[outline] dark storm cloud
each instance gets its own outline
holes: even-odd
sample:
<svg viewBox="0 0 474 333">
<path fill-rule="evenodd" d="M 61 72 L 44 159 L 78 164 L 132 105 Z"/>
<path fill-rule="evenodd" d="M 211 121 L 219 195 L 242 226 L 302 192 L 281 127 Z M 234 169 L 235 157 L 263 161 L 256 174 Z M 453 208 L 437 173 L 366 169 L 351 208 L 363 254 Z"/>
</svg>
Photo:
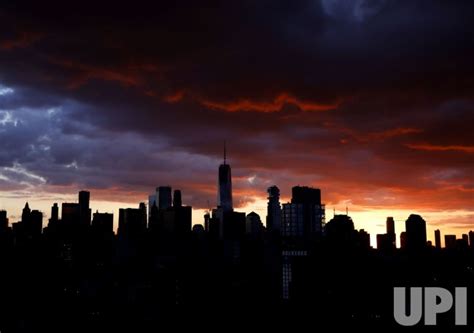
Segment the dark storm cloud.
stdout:
<svg viewBox="0 0 474 333">
<path fill-rule="evenodd" d="M 238 190 L 242 197 L 262 191 L 266 185 L 276 181 L 288 190 L 291 184 L 304 180 L 327 187 L 333 201 L 345 199 L 338 186 L 346 186 L 356 201 L 365 196 L 359 188 L 403 191 L 401 206 L 414 198 L 407 193 L 426 192 L 431 205 L 441 199 L 434 192 L 450 193 L 460 186 L 455 205 L 465 207 L 471 202 L 474 138 L 470 129 L 473 119 L 474 65 L 474 4 L 470 1 L 319 0 L 303 1 L 249 1 L 214 1 L 140 2 L 128 5 L 83 2 L 71 3 L 56 1 L 37 2 L 7 1 L 0 10 L 2 32 L 0 39 L 0 83 L 15 92 L 0 96 L 0 110 L 10 118 L 0 125 L 1 146 L 0 165 L 9 168 L 17 164 L 56 186 L 81 185 L 93 188 L 146 191 L 163 182 L 187 186 L 195 204 L 204 206 L 197 198 L 200 194 L 213 200 L 214 173 L 224 139 L 229 142 Z"/>
</svg>

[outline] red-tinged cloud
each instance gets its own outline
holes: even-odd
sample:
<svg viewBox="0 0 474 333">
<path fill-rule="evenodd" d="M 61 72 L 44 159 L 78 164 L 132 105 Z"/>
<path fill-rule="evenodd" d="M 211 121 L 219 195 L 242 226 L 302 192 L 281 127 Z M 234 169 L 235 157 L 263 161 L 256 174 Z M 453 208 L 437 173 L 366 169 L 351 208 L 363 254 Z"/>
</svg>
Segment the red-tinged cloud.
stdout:
<svg viewBox="0 0 474 333">
<path fill-rule="evenodd" d="M 268 113 L 281 111 L 284 106 L 288 104 L 297 106 L 304 111 L 312 112 L 334 110 L 340 105 L 342 101 L 338 101 L 326 104 L 313 102 L 306 100 L 301 100 L 287 93 L 281 93 L 272 100 L 268 102 L 262 101 L 258 101 L 247 99 L 243 99 L 233 102 L 217 102 L 203 99 L 200 103 L 209 108 L 229 112 L 249 111 L 258 112 L 268 112 Z"/>
<path fill-rule="evenodd" d="M 19 35 L 12 39 L 10 39 L 0 40 L 0 50 L 9 51 L 20 48 L 25 48 L 30 46 L 42 38 L 44 36 L 40 33 L 26 32 L 21 32 Z"/>
<path fill-rule="evenodd" d="M 164 100 L 168 103 L 172 103 L 171 104 L 180 102 L 184 97 L 185 93 L 185 92 L 181 90 L 171 94 L 164 96 Z"/>
<path fill-rule="evenodd" d="M 72 73 L 67 86 L 70 89 L 76 89 L 86 84 L 92 80 L 99 80 L 119 83 L 121 85 L 125 87 L 134 87 L 138 86 L 142 83 L 142 79 L 136 68 L 125 68 L 121 69 L 93 66 L 76 62 L 70 60 L 50 58 L 50 62 L 72 72 Z"/>
<path fill-rule="evenodd" d="M 443 145 L 421 144 L 411 144 L 409 143 L 405 145 L 410 148 L 415 150 L 419 150 L 437 152 L 448 152 L 450 151 L 468 153 L 474 153 L 474 146 L 456 145 Z"/>
</svg>

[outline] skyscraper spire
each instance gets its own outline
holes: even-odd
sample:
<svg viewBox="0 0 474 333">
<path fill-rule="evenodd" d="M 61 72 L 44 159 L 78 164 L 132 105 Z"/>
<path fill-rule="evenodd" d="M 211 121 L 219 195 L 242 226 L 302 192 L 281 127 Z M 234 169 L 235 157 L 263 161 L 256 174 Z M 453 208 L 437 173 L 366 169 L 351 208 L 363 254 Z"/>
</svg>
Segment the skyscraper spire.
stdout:
<svg viewBox="0 0 474 333">
<path fill-rule="evenodd" d="M 226 143 L 224 140 L 224 159 L 223 163 L 219 166 L 218 189 L 218 206 L 222 207 L 226 211 L 233 211 L 232 192 L 231 167 L 227 164 L 226 155 Z"/>
</svg>

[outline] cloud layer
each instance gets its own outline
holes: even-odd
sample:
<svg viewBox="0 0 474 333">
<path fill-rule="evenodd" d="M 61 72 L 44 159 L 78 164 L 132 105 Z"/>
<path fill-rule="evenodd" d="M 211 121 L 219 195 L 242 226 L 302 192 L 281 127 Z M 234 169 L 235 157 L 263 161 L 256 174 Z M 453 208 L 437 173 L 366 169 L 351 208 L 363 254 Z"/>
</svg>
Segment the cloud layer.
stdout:
<svg viewBox="0 0 474 333">
<path fill-rule="evenodd" d="M 216 170 L 221 158 L 223 141 L 227 140 L 234 178 L 237 203 L 241 206 L 265 196 L 266 187 L 277 183 L 288 197 L 291 185 L 304 184 L 322 187 L 324 200 L 332 204 L 347 202 L 368 209 L 472 210 L 474 187 L 474 97 L 474 4 L 470 1 L 336 1 L 213 1 L 142 2 L 132 6 L 54 2 L 8 2 L 0 11 L 1 30 L 0 47 L 0 184 L 3 196 L 39 191 L 46 193 L 73 193 L 79 188 L 90 188 L 97 199 L 132 202 L 140 200 L 157 185 L 168 184 L 182 188 L 185 202 L 201 209 L 215 203 Z"/>
</svg>

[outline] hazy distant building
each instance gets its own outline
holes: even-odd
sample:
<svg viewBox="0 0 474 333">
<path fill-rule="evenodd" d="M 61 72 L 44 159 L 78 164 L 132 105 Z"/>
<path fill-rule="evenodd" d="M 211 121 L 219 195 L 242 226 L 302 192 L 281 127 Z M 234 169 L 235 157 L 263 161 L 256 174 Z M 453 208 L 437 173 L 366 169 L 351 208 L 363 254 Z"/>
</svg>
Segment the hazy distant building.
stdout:
<svg viewBox="0 0 474 333">
<path fill-rule="evenodd" d="M 415 214 L 411 214 L 407 220 L 405 224 L 406 228 L 406 246 L 408 250 L 420 250 L 425 248 L 427 239 L 426 232 L 426 223 L 424 219 L 419 215 Z"/>
<path fill-rule="evenodd" d="M 281 227 L 282 215 L 282 211 L 280 201 L 280 189 L 276 186 L 272 186 L 267 189 L 268 195 L 267 215 L 266 222 L 267 231 L 271 232 L 276 231 L 274 232 L 279 232 Z"/>
</svg>

